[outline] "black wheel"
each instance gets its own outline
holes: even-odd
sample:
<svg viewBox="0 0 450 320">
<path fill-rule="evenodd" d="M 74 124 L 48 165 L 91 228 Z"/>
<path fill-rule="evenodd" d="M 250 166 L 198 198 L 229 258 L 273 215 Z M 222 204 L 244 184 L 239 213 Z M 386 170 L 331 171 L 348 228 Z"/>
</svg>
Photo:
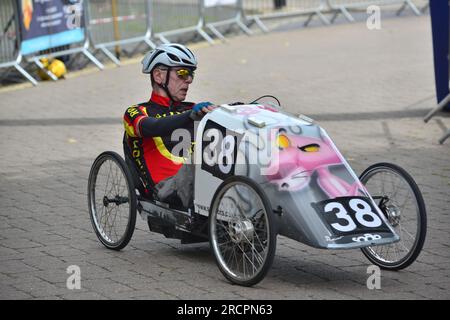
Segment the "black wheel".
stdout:
<svg viewBox="0 0 450 320">
<path fill-rule="evenodd" d="M 92 224 L 97 236 L 103 245 L 110 249 L 119 250 L 125 247 L 131 239 L 135 228 L 136 220 L 136 207 L 137 203 L 135 191 L 131 174 L 127 166 L 121 156 L 114 152 L 108 151 L 99 155 L 94 162 L 91 168 L 88 184 L 88 203 L 90 216 Z"/>
<path fill-rule="evenodd" d="M 247 177 L 235 176 L 224 181 L 219 187 L 214 195 L 209 215 L 209 232 L 210 244 L 215 256 L 216 263 L 224 276 L 233 283 L 245 286 L 251 286 L 256 284 L 264 278 L 271 266 L 274 258 L 276 243 L 276 232 L 271 205 L 264 192 L 257 184 Z M 252 205 L 248 207 L 242 203 L 242 199 L 250 200 Z"/>
<path fill-rule="evenodd" d="M 400 241 L 392 244 L 362 248 L 364 255 L 374 264 L 384 269 L 393 270 L 399 270 L 408 267 L 418 256 L 423 246 L 426 235 L 427 221 L 425 204 L 419 188 L 411 176 L 403 169 L 396 165 L 388 163 L 379 163 L 373 165 L 368 168 L 361 174 L 360 179 L 391 225 L 400 237 Z"/>
</svg>

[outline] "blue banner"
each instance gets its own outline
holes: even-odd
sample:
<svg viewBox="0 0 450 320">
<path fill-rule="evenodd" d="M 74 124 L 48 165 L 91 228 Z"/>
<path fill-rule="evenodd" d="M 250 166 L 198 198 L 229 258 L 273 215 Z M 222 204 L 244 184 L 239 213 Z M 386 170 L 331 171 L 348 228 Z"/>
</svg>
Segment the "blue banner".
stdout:
<svg viewBox="0 0 450 320">
<path fill-rule="evenodd" d="M 450 35 L 449 32 L 450 27 L 449 18 L 449 3 L 445 0 L 430 0 L 430 9 L 432 28 L 433 45 L 436 94 L 438 103 L 444 99 L 449 93 L 449 62 L 448 58 L 449 54 L 449 39 Z M 449 105 L 445 110 L 450 111 Z"/>
<path fill-rule="evenodd" d="M 24 55 L 48 49 L 83 41 L 85 37 L 83 18 L 83 0 L 18 0 L 19 4 L 20 23 L 21 31 L 21 50 Z"/>
</svg>

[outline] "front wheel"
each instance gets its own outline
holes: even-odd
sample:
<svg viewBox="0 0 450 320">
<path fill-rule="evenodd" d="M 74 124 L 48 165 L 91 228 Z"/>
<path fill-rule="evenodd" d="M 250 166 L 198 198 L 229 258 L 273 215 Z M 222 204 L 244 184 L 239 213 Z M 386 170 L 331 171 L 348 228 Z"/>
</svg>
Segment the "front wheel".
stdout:
<svg viewBox="0 0 450 320">
<path fill-rule="evenodd" d="M 217 265 L 224 276 L 233 283 L 245 286 L 252 286 L 259 282 L 265 277 L 273 262 L 276 245 L 276 233 L 271 205 L 264 192 L 256 183 L 247 177 L 235 176 L 228 179 L 221 184 L 214 195 L 209 216 L 209 230 L 210 244 L 215 256 Z"/>
<path fill-rule="evenodd" d="M 362 248 L 364 255 L 373 263 L 384 269 L 393 270 L 399 270 L 407 267 L 416 260 L 423 246 L 425 240 L 427 223 L 425 204 L 421 193 L 417 185 L 411 176 L 402 168 L 396 165 L 388 163 L 380 163 L 372 165 L 361 174 L 360 179 L 391 225 L 400 237 L 399 241 L 392 244 Z"/>
<path fill-rule="evenodd" d="M 134 231 L 136 220 L 136 206 L 137 204 L 136 195 L 131 174 L 127 166 L 121 156 L 114 152 L 107 151 L 100 154 L 96 159 L 91 168 L 88 183 L 88 204 L 91 221 L 97 236 L 103 245 L 110 249 L 119 250 L 125 247 L 131 239 Z"/>
</svg>

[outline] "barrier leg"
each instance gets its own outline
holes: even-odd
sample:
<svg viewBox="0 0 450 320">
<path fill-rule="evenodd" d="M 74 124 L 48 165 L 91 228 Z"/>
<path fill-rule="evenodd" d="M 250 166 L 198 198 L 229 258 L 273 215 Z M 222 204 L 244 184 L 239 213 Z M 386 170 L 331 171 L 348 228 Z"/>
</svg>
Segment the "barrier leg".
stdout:
<svg viewBox="0 0 450 320">
<path fill-rule="evenodd" d="M 212 33 L 218 37 L 220 39 L 225 42 L 227 42 L 226 38 L 212 25 L 211 24 L 207 24 L 206 27 L 210 29 Z"/>
<path fill-rule="evenodd" d="M 259 17 L 255 16 L 253 17 L 252 18 L 258 26 L 263 32 L 268 33 L 269 31 L 269 29 L 264 25 Z"/>
<path fill-rule="evenodd" d="M 397 12 L 397 16 L 399 16 L 408 5 L 416 15 L 419 16 L 421 15 L 421 13 L 415 5 L 411 0 L 405 0 L 401 7 Z"/>
<path fill-rule="evenodd" d="M 45 73 L 54 81 L 57 81 L 58 79 L 51 71 L 47 70 L 44 66 L 39 60 L 38 58 L 33 58 L 32 61 Z"/>
<path fill-rule="evenodd" d="M 313 13 L 309 14 L 309 15 L 306 21 L 304 22 L 303 26 L 306 27 L 308 26 L 314 15 L 314 13 Z"/>
<path fill-rule="evenodd" d="M 155 49 L 156 47 L 156 46 L 150 39 L 146 38 L 144 41 L 150 48 Z"/>
<path fill-rule="evenodd" d="M 330 21 L 319 11 L 318 10 L 310 14 L 309 15 L 307 21 L 305 21 L 304 26 L 307 27 L 312 20 L 315 15 L 317 15 L 320 20 L 321 20 L 323 24 L 328 25 L 330 25 Z"/>
<path fill-rule="evenodd" d="M 237 25 L 241 28 L 242 31 L 248 35 L 253 35 L 253 32 L 239 19 L 236 20 Z"/>
<path fill-rule="evenodd" d="M 214 41 L 199 25 L 196 29 L 196 30 L 200 35 L 201 36 L 208 42 L 212 45 L 214 44 Z"/>
<path fill-rule="evenodd" d="M 424 117 L 424 121 L 425 123 L 429 121 L 435 114 L 443 109 L 450 101 L 450 94 L 449 94 L 434 108 Z"/>
<path fill-rule="evenodd" d="M 39 85 L 38 84 L 38 82 L 27 72 L 18 64 L 15 64 L 14 67 L 26 78 L 35 86 Z"/>
<path fill-rule="evenodd" d="M 439 139 L 439 143 L 442 144 L 443 144 L 446 139 L 450 137 L 450 129 Z"/>
<path fill-rule="evenodd" d="M 164 36 L 165 35 L 159 34 L 157 35 L 159 39 L 160 39 L 162 43 L 167 44 L 171 42 Z"/>
<path fill-rule="evenodd" d="M 121 63 L 107 48 L 103 46 L 99 46 L 99 49 L 110 59 L 118 66 L 122 65 L 121 64 Z"/>
<path fill-rule="evenodd" d="M 398 16 L 403 12 L 406 7 L 406 2 L 404 2 L 401 7 L 397 10 L 396 15 Z"/>
<path fill-rule="evenodd" d="M 315 13 L 319 18 L 322 22 L 323 23 L 326 25 L 330 25 L 331 24 L 329 20 L 323 15 L 321 11 L 317 10 Z"/>
<path fill-rule="evenodd" d="M 418 17 L 419 15 L 420 17 L 421 13 L 416 6 L 411 0 L 406 0 L 406 1 L 408 5 Z"/>
<path fill-rule="evenodd" d="M 339 15 L 339 11 L 335 11 L 330 21 L 331 23 L 335 23 L 334 22 L 338 16 Z"/>
<path fill-rule="evenodd" d="M 92 62 L 101 70 L 105 69 L 104 68 L 103 64 L 94 57 L 87 49 L 83 49 L 82 53 Z"/>
<path fill-rule="evenodd" d="M 355 19 L 353 17 L 345 7 L 342 6 L 339 8 L 341 12 L 344 16 L 349 22 L 355 22 Z"/>
<path fill-rule="evenodd" d="M 156 47 L 154 43 L 149 39 L 148 38 L 144 38 L 143 43 L 140 43 L 135 46 L 131 52 L 127 53 L 127 56 L 130 57 L 134 56 L 138 51 L 141 47 L 144 42 L 148 47 L 152 48 L 150 49 L 155 49 Z"/>
</svg>

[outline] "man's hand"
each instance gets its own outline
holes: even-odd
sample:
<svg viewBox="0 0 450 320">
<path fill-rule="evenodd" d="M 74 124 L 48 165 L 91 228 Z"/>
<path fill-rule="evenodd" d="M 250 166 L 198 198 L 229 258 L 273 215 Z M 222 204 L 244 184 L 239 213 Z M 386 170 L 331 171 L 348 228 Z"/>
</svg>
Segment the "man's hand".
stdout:
<svg viewBox="0 0 450 320">
<path fill-rule="evenodd" d="M 218 106 L 214 106 L 211 102 L 202 102 L 197 104 L 192 107 L 192 111 L 191 118 L 194 120 L 198 120 L 202 117 L 207 113 L 210 112 L 216 108 Z"/>
</svg>

